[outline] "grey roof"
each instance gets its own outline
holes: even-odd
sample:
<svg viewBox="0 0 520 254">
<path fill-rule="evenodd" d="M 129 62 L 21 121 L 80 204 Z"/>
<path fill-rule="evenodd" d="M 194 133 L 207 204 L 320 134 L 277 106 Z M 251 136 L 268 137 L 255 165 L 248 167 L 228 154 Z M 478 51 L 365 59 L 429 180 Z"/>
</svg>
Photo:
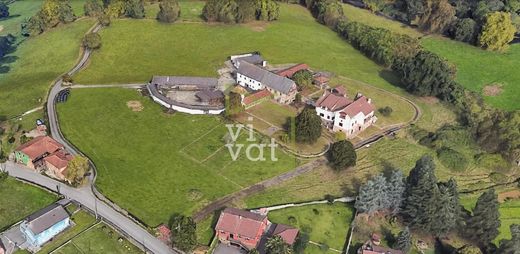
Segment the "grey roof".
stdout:
<svg viewBox="0 0 520 254">
<path fill-rule="evenodd" d="M 253 54 L 249 56 L 246 56 L 234 59 L 235 62 L 242 61 L 244 61 L 252 64 L 259 65 L 263 63 L 264 61 L 264 59 L 258 54 Z"/>
<path fill-rule="evenodd" d="M 29 229 L 36 235 L 41 233 L 48 229 L 57 223 L 69 217 L 69 215 L 63 207 L 63 206 L 57 204 L 53 204 L 30 215 L 26 220 Z"/>
<path fill-rule="evenodd" d="M 152 95 L 158 99 L 170 105 L 173 105 L 186 108 L 200 110 L 220 110 L 224 108 L 224 106 L 204 105 L 192 105 L 173 100 L 167 97 L 160 93 L 158 89 L 157 84 L 150 83 L 147 87 Z"/>
<path fill-rule="evenodd" d="M 197 97 L 201 100 L 203 101 L 207 101 L 224 98 L 224 95 L 222 91 L 218 90 L 203 90 L 198 92 L 194 95 Z"/>
<path fill-rule="evenodd" d="M 175 76 L 153 76 L 151 83 L 157 85 L 167 85 L 171 86 L 188 85 L 192 85 L 200 87 L 204 87 L 213 88 L 218 85 L 218 79 L 215 78 L 197 77 Z"/>
<path fill-rule="evenodd" d="M 285 94 L 288 94 L 291 88 L 295 86 L 295 82 L 285 77 L 280 76 L 267 70 L 257 66 L 240 60 L 239 64 L 238 73 L 253 79 L 260 82 L 264 85 L 270 87 L 270 88 Z"/>
</svg>

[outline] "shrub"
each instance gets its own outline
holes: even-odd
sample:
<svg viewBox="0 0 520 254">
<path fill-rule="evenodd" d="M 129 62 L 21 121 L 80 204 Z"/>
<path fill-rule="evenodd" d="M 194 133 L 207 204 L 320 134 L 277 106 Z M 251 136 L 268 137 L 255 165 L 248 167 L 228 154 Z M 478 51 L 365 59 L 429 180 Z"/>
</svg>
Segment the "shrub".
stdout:
<svg viewBox="0 0 520 254">
<path fill-rule="evenodd" d="M 7 179 L 8 175 L 9 176 L 8 172 L 0 171 L 0 181 L 2 181 L 6 179 Z"/>
<path fill-rule="evenodd" d="M 106 27 L 110 26 L 111 22 L 110 17 L 109 15 L 102 15 L 98 17 L 98 21 L 102 26 Z"/>
<path fill-rule="evenodd" d="M 299 89 L 302 90 L 307 87 L 309 87 L 311 86 L 313 81 L 313 77 L 312 73 L 308 70 L 299 70 L 293 75 L 291 79 L 297 84 Z"/>
<path fill-rule="evenodd" d="M 288 218 L 288 222 L 291 224 L 296 224 L 297 223 L 297 219 L 293 216 L 289 216 Z"/>
<path fill-rule="evenodd" d="M 451 169 L 459 172 L 464 171 L 467 167 L 468 166 L 468 162 L 465 156 L 459 152 L 450 148 L 446 147 L 441 148 L 437 150 L 437 155 L 441 163 L 445 166 Z"/>
<path fill-rule="evenodd" d="M 342 170 L 356 165 L 357 155 L 355 150 L 351 142 L 345 140 L 339 141 L 332 144 L 328 153 L 328 159 L 331 166 L 336 170 Z"/>
<path fill-rule="evenodd" d="M 378 109 L 379 113 L 382 113 L 380 114 L 386 117 L 388 117 L 392 114 L 393 110 L 390 106 L 387 106 L 383 108 L 380 108 Z"/>
<path fill-rule="evenodd" d="M 180 7 L 177 1 L 175 0 L 164 0 L 159 3 L 160 10 L 157 15 L 157 20 L 164 23 L 171 23 L 177 20 L 180 15 Z"/>
</svg>

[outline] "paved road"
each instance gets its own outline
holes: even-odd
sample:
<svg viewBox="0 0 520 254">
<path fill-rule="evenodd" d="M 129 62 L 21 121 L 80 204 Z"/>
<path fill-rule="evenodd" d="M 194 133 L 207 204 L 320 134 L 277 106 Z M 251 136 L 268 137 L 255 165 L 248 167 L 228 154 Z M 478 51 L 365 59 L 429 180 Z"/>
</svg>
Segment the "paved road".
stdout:
<svg viewBox="0 0 520 254">
<path fill-rule="evenodd" d="M 98 216 L 116 226 L 116 228 L 131 236 L 135 242 L 140 243 L 140 247 L 144 247 L 145 249 L 157 254 L 164 254 L 177 253 L 164 244 L 159 240 L 150 234 L 144 229 L 125 216 L 117 212 L 111 207 L 96 198 L 89 187 L 78 188 L 74 188 L 59 182 L 13 162 L 8 162 L 3 165 L 6 171 L 12 176 L 38 185 L 46 188 L 52 191 L 57 192 L 72 200 L 76 201 L 82 205 L 93 211 L 97 211 Z"/>
</svg>

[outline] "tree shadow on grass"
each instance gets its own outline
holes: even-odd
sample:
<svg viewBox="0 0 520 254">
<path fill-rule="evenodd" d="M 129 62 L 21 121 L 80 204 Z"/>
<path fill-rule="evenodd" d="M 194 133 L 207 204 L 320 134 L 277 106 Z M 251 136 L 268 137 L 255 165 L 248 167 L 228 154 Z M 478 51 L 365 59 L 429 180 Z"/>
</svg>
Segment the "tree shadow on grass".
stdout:
<svg viewBox="0 0 520 254">
<path fill-rule="evenodd" d="M 0 17 L 0 22 L 3 21 L 9 20 L 15 18 L 22 16 L 19 14 L 13 14 L 15 15 L 11 15 L 7 17 L 1 18 Z"/>
<path fill-rule="evenodd" d="M 2 57 L 0 57 L 0 74 L 4 74 L 9 72 L 11 68 L 8 66 L 18 60 L 19 58 L 18 56 L 12 55 L 16 50 L 17 47 L 14 45 L 12 45 L 6 52 L 4 56 Z"/>
<path fill-rule="evenodd" d="M 404 87 L 398 74 L 397 74 L 391 70 L 387 69 L 386 69 L 379 71 L 379 76 L 394 86 L 400 88 L 404 88 Z"/>
</svg>

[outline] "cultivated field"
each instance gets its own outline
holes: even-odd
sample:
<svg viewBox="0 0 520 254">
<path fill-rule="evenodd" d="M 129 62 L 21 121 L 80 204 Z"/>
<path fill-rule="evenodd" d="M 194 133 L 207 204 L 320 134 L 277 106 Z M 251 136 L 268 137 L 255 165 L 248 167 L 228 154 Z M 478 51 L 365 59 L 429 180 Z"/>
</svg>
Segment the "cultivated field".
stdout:
<svg viewBox="0 0 520 254">
<path fill-rule="evenodd" d="M 276 149 L 277 162 L 270 161 L 270 151 L 264 151 L 268 161 L 248 161 L 244 153 L 249 143 L 245 141 L 247 133 L 241 135 L 238 142 L 246 145 L 242 150 L 237 161 L 232 161 L 229 151 L 224 145 L 225 136 L 228 131 L 220 117 L 210 116 L 197 116 L 182 114 L 168 115 L 161 112 L 161 108 L 146 97 L 142 97 L 133 89 L 95 89 L 73 90 L 67 103 L 58 105 L 61 126 L 67 138 L 89 156 L 98 167 L 97 187 L 102 193 L 149 225 L 154 226 L 167 221 L 174 211 L 190 214 L 211 201 L 237 190 L 292 169 L 297 165 L 295 159 Z M 144 107 L 141 112 L 135 112 L 127 107 L 126 102 L 131 100 L 140 101 Z M 253 157 L 259 154 L 254 148 L 252 152 Z"/>
<path fill-rule="evenodd" d="M 47 91 L 50 86 L 52 81 L 71 68 L 79 57 L 79 48 L 82 37 L 94 23 L 94 20 L 84 19 L 68 25 L 58 27 L 33 38 L 29 38 L 20 45 L 15 52 L 6 57 L 13 62 L 3 65 L 8 67 L 8 70 L 2 69 L 0 72 L 0 104 L 0 116 L 14 116 L 41 105 L 46 99 Z"/>
<path fill-rule="evenodd" d="M 520 65 L 520 45 L 516 44 L 511 46 L 505 53 L 501 53 L 486 51 L 470 45 L 445 38 L 433 37 L 429 37 L 422 40 L 422 44 L 425 48 L 438 54 L 444 57 L 457 66 L 457 81 L 468 89 L 484 94 L 485 101 L 498 108 L 509 110 L 513 110 L 520 109 L 520 103 L 517 102 L 520 95 L 520 86 L 516 85 L 520 82 L 520 74 L 517 70 L 516 66 Z M 486 85 L 488 86 L 485 92 Z"/>
<path fill-rule="evenodd" d="M 32 213 L 56 201 L 57 197 L 43 190 L 21 182 L 9 177 L 9 178 L 0 181 L 0 231 L 13 224 L 23 219 Z"/>
<path fill-rule="evenodd" d="M 347 235 L 354 215 L 354 208 L 350 205 L 339 203 L 331 204 L 312 205 L 300 207 L 288 208 L 271 212 L 268 214 L 269 220 L 275 223 L 280 223 L 290 225 L 308 233 L 311 241 L 320 244 L 326 244 L 329 248 L 341 251 L 347 239 Z M 324 253 L 318 248 L 314 246 L 306 249 L 305 253 Z M 334 251 L 330 250 L 326 253 L 334 253 Z"/>
</svg>

